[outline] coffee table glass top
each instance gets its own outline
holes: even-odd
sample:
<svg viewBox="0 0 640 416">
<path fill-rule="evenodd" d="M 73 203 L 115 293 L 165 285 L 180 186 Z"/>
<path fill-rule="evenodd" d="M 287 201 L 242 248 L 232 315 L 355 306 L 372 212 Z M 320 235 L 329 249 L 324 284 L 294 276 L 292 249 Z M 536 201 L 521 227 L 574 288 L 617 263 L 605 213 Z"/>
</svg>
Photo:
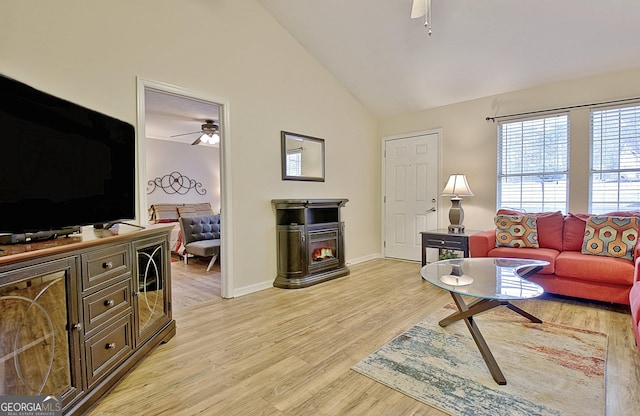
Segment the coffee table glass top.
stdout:
<svg viewBox="0 0 640 416">
<path fill-rule="evenodd" d="M 549 263 L 545 261 L 525 259 L 507 258 L 465 258 L 439 261 L 429 264 L 421 268 L 421 277 L 434 285 L 454 293 L 487 299 L 500 300 L 509 300 L 533 298 L 541 295 L 544 291 L 542 287 L 535 283 L 524 279 L 528 276 L 538 271 Z"/>
</svg>

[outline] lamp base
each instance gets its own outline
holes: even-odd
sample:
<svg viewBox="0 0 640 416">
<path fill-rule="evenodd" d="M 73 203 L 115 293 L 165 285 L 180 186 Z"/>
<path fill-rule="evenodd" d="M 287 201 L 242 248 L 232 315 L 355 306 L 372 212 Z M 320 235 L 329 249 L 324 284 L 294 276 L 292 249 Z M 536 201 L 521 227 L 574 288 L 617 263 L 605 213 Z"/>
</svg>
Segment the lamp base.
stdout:
<svg viewBox="0 0 640 416">
<path fill-rule="evenodd" d="M 464 211 L 461 204 L 461 198 L 457 197 L 453 197 L 451 200 L 451 207 L 449 211 L 449 216 L 450 224 L 448 228 L 449 233 L 453 233 L 458 234 L 464 233 L 465 228 L 463 224 L 464 215 Z"/>
<path fill-rule="evenodd" d="M 453 224 L 448 226 L 448 232 L 452 234 L 463 234 L 465 231 L 465 226 L 460 224 L 456 225 Z"/>
</svg>

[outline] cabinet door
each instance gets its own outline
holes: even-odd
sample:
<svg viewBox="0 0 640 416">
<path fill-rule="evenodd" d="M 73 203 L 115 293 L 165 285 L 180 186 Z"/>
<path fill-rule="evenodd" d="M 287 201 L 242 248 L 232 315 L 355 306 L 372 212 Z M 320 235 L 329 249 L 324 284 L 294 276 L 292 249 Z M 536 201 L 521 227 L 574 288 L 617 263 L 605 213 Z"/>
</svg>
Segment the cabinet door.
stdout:
<svg viewBox="0 0 640 416">
<path fill-rule="evenodd" d="M 81 327 L 78 323 L 77 292 L 77 273 L 76 258 L 74 257 L 0 273 L 0 375 L 2 379 L 0 386 L 0 395 L 49 395 L 61 397 L 63 407 L 69 404 L 82 390 L 80 358 Z"/>
<path fill-rule="evenodd" d="M 135 315 L 136 349 L 162 327 L 171 320 L 170 299 L 171 284 L 170 275 L 170 260 L 168 240 L 166 236 L 135 241 L 133 246 L 134 260 L 134 286 L 135 290 L 134 307 L 137 311 Z"/>
<path fill-rule="evenodd" d="M 301 278 L 307 275 L 307 264 L 308 266 L 306 251 L 305 230 L 304 226 L 277 226 L 277 241 L 278 263 L 278 276 L 284 278 L 292 279 L 297 278 Z"/>
</svg>

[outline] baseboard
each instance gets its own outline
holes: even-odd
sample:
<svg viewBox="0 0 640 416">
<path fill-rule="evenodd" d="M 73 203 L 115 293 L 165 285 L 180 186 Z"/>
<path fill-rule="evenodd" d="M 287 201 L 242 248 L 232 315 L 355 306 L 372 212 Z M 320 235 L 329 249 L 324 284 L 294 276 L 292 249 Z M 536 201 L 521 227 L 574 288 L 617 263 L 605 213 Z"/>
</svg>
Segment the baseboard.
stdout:
<svg viewBox="0 0 640 416">
<path fill-rule="evenodd" d="M 350 259 L 346 261 L 347 266 L 365 262 L 371 260 L 383 258 L 382 254 L 380 253 L 375 253 L 352 259 Z"/>
<path fill-rule="evenodd" d="M 273 279 L 271 280 L 265 281 L 258 283 L 234 289 L 233 292 L 234 297 L 238 297 L 263 290 L 269 288 L 273 288 Z"/>
<path fill-rule="evenodd" d="M 256 292 L 273 287 L 273 280 L 268 280 L 262 282 L 234 289 L 233 292 L 233 296 L 236 297 L 242 296 Z M 365 262 L 371 260 L 383 258 L 382 253 L 374 253 L 372 254 L 348 260 L 346 263 L 347 266 Z"/>
</svg>

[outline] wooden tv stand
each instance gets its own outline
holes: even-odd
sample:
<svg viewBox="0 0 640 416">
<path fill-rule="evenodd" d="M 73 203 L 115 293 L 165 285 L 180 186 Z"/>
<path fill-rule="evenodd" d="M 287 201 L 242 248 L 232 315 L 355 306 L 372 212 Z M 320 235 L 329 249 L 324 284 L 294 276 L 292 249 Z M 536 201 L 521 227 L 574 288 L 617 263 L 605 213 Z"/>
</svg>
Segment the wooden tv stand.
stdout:
<svg viewBox="0 0 640 416">
<path fill-rule="evenodd" d="M 136 364 L 162 342 L 166 342 L 175 334 L 176 326 L 172 318 L 169 234 L 172 226 L 151 226 L 143 230 L 124 225 L 114 231 L 87 229 L 81 234 L 33 243 L 0 246 L 0 372 L 1 376 L 0 395 L 29 396 L 56 396 L 62 401 L 62 414 L 83 414 L 118 383 Z"/>
</svg>

